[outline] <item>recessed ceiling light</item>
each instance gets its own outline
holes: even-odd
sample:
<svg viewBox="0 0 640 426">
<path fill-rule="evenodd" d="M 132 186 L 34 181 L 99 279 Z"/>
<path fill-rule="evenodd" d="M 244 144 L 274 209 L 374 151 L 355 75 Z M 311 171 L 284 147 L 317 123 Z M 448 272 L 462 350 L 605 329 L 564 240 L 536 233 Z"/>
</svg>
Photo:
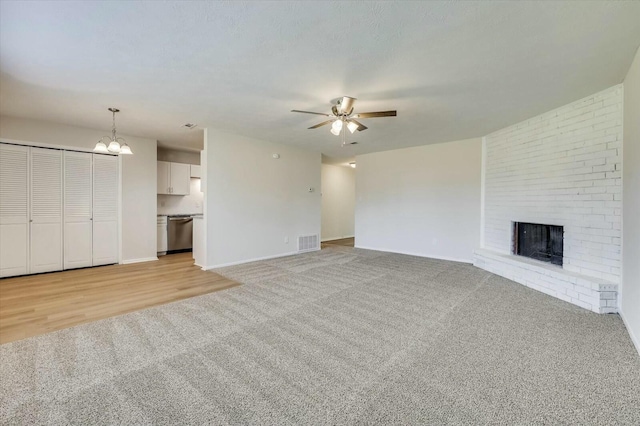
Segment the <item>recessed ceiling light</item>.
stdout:
<svg viewBox="0 0 640 426">
<path fill-rule="evenodd" d="M 196 125 L 198 124 L 191 123 L 187 123 L 182 126 L 182 127 L 190 129 L 192 129 L 198 126 Z"/>
</svg>

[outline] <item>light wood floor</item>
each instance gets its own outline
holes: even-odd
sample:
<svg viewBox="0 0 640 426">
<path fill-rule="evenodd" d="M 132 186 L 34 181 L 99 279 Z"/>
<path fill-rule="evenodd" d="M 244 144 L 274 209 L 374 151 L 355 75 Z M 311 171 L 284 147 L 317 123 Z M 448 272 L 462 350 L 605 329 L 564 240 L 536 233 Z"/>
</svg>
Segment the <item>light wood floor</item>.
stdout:
<svg viewBox="0 0 640 426">
<path fill-rule="evenodd" d="M 328 246 L 335 245 L 354 247 L 355 239 L 355 238 L 351 237 L 353 238 L 347 238 L 335 240 L 326 241 L 321 243 L 321 248 L 324 248 Z"/>
<path fill-rule="evenodd" d="M 194 264 L 190 253 L 163 256 L 157 261 L 125 265 L 115 265 L 4 279 L 0 279 L 0 343 L 5 343 L 121 314 L 233 287 L 240 284 L 209 271 L 203 271 Z"/>
</svg>

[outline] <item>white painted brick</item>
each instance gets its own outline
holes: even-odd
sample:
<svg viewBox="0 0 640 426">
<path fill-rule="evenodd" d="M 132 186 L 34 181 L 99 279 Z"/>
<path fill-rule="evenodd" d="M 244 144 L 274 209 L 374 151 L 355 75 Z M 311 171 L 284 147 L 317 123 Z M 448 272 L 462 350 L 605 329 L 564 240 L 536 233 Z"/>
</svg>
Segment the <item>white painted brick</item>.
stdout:
<svg viewBox="0 0 640 426">
<path fill-rule="evenodd" d="M 578 292 L 574 290 L 567 290 L 566 295 L 572 298 L 578 298 Z"/>
<path fill-rule="evenodd" d="M 558 274 L 542 273 L 530 265 L 496 265 L 495 259 L 483 259 L 482 265 L 502 275 L 507 273 L 516 281 L 556 292 L 556 297 L 571 298 L 571 302 L 598 312 L 605 310 L 615 311 L 616 305 L 600 307 L 601 302 L 616 293 L 620 275 L 622 185 L 621 176 L 622 164 L 621 151 L 622 139 L 622 87 L 619 85 L 488 135 L 485 139 L 485 176 L 484 247 L 498 253 L 510 253 L 511 245 L 512 221 L 554 224 L 565 227 L 564 267 Z M 588 278 L 582 281 L 575 278 L 571 273 L 579 273 Z M 593 283 L 599 279 L 605 279 L 609 284 Z M 570 282 L 561 278 L 562 274 L 574 280 Z"/>
<path fill-rule="evenodd" d="M 599 93 L 493 133 L 486 137 L 484 247 L 502 253 L 509 253 L 511 249 L 511 221 L 557 224 L 565 227 L 565 269 L 597 278 L 601 277 L 616 283 L 620 281 L 620 267 L 621 191 L 622 93 L 621 86 L 615 86 Z"/>
<path fill-rule="evenodd" d="M 615 313 L 617 307 L 617 284 L 605 280 L 584 275 L 579 275 L 569 272 L 565 269 L 513 255 L 499 253 L 484 249 L 478 249 L 474 254 L 474 265 L 517 282 L 528 287 L 560 299 L 599 313 L 603 306 Z"/>
</svg>

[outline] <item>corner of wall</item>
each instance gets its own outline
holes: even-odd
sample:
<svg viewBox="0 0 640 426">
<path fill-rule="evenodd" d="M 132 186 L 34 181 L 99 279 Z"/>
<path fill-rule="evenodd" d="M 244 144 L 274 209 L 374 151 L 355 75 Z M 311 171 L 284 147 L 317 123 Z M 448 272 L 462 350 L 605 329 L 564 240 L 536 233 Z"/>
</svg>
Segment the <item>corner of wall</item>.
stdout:
<svg viewBox="0 0 640 426">
<path fill-rule="evenodd" d="M 485 247 L 485 197 L 486 161 L 486 137 L 482 137 L 481 160 L 481 171 L 480 200 L 480 249 Z"/>
</svg>

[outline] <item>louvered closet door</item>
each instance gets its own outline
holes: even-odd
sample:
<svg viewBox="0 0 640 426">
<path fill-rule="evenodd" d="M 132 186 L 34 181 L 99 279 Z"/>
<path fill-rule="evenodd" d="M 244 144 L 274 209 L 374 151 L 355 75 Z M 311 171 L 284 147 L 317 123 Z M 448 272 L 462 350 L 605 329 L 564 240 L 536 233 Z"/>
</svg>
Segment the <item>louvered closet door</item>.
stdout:
<svg viewBox="0 0 640 426">
<path fill-rule="evenodd" d="M 0 277 L 4 277 L 27 274 L 29 270 L 28 264 L 29 252 L 28 248 L 29 240 L 29 218 L 28 211 L 29 175 L 28 171 L 29 161 L 29 148 L 0 143 Z"/>
<path fill-rule="evenodd" d="M 118 162 L 118 157 L 106 155 L 93 154 L 93 266 L 117 263 L 118 259 Z"/>
<path fill-rule="evenodd" d="M 92 241 L 92 162 L 93 154 L 68 151 L 64 151 L 64 269 L 87 267 L 92 265 L 92 252 L 93 248 Z"/>
<path fill-rule="evenodd" d="M 62 151 L 58 150 L 31 147 L 30 178 L 31 223 L 30 230 L 30 273 L 38 273 L 59 270 L 63 268 L 62 235 L 62 212 L 63 202 L 62 171 L 63 167 L 62 158 Z"/>
</svg>

